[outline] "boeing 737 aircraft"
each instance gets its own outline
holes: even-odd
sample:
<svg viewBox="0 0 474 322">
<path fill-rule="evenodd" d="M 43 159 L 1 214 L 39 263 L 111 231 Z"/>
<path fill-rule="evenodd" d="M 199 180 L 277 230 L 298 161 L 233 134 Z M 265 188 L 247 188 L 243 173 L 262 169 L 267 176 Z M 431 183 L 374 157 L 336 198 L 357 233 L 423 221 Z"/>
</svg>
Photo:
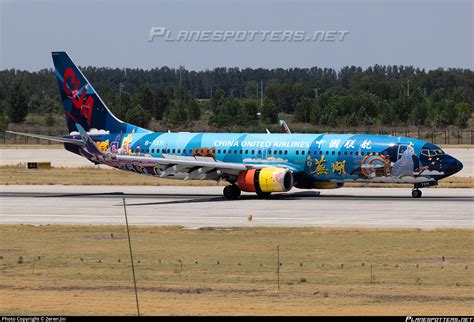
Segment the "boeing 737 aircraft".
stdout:
<svg viewBox="0 0 474 322">
<path fill-rule="evenodd" d="M 288 192 L 294 187 L 305 189 L 323 189 L 340 188 L 347 182 L 402 184 L 413 184 L 412 197 L 419 198 L 422 194 L 419 188 L 437 185 L 438 181 L 462 170 L 462 163 L 435 145 L 415 138 L 357 134 L 288 134 L 155 132 L 121 121 L 113 115 L 85 77 L 72 61 L 66 52 L 53 52 L 52 57 L 70 134 L 63 137 L 54 137 L 14 132 L 10 132 L 64 143 L 66 150 L 84 157 L 96 164 L 103 164 L 123 170 L 156 177 L 190 180 L 224 180 L 230 183 L 222 190 L 225 198 L 238 199 L 242 191 L 253 192 L 264 198 L 275 192 Z"/>
</svg>

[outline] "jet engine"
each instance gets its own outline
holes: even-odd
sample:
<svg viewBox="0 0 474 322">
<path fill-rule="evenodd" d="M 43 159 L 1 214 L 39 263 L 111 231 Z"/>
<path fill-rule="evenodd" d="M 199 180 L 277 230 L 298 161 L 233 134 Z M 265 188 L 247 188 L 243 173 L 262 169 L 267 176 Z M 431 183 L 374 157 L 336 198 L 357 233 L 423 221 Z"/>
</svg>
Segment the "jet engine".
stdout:
<svg viewBox="0 0 474 322">
<path fill-rule="evenodd" d="M 262 193 L 281 192 L 288 192 L 293 186 L 293 176 L 290 170 L 283 168 L 263 168 L 261 169 L 252 169 L 240 172 L 237 181 L 239 187 L 242 191 Z"/>
</svg>

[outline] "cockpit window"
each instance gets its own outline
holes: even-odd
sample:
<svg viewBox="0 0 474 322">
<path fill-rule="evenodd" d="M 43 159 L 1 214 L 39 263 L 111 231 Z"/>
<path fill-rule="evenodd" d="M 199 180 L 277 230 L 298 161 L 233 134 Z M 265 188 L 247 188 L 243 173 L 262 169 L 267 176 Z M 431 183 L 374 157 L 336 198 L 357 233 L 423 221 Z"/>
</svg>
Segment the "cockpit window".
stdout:
<svg viewBox="0 0 474 322">
<path fill-rule="evenodd" d="M 433 150 L 426 149 L 422 149 L 421 152 L 421 154 L 430 157 L 428 156 L 433 156 L 445 154 L 443 150 L 439 149 L 431 149 Z"/>
<path fill-rule="evenodd" d="M 430 155 L 430 151 L 427 149 L 422 149 L 421 152 L 422 155 L 427 156 L 429 157 Z"/>
</svg>

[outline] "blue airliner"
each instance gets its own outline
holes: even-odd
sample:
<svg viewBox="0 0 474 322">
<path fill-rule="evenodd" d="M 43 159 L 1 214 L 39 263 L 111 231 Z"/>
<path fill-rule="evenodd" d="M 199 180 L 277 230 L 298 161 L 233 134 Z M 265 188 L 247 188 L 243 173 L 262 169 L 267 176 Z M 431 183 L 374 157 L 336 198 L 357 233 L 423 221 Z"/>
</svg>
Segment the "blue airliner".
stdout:
<svg viewBox="0 0 474 322">
<path fill-rule="evenodd" d="M 62 142 L 66 150 L 84 157 L 96 164 L 103 164 L 116 168 L 156 177 L 189 180 L 224 180 L 229 183 L 222 192 L 226 198 L 235 199 L 240 197 L 241 191 L 254 192 L 261 197 L 267 197 L 274 192 L 288 192 L 294 187 L 304 189 L 323 189 L 340 188 L 347 182 L 413 184 L 412 197 L 419 198 L 422 194 L 420 188 L 438 185 L 438 181 L 459 172 L 463 166 L 460 161 L 447 154 L 438 146 L 415 138 L 377 135 L 353 134 L 289 134 L 154 132 L 122 121 L 113 115 L 85 77 L 72 61 L 66 52 L 52 52 L 53 61 L 70 134 L 63 137 L 54 137 L 15 132 L 11 133 Z"/>
</svg>

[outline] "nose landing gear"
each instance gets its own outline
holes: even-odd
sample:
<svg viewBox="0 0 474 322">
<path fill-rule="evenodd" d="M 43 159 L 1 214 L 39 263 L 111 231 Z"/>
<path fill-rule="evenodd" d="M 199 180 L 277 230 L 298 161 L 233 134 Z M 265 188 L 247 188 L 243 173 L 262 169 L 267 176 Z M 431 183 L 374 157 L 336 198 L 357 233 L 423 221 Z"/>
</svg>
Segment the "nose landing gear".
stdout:
<svg viewBox="0 0 474 322">
<path fill-rule="evenodd" d="M 422 191 L 417 188 L 414 188 L 412 191 L 412 197 L 415 198 L 421 198 L 422 194 Z"/>
</svg>

